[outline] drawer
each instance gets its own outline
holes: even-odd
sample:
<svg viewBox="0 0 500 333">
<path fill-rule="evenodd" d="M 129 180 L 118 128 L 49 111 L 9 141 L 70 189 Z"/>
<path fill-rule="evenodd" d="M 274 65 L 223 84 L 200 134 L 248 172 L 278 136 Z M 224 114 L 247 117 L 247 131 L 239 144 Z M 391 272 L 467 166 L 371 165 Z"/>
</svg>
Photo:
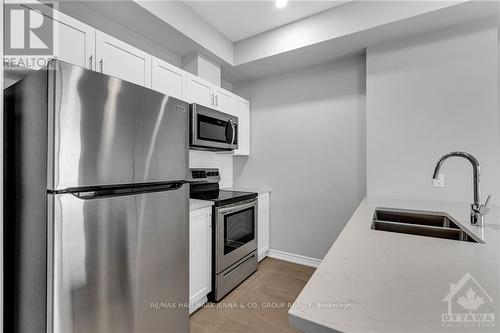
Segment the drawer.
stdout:
<svg viewBox="0 0 500 333">
<path fill-rule="evenodd" d="M 215 301 L 218 301 L 224 297 L 228 293 L 246 279 L 250 275 L 257 270 L 257 265 L 258 261 L 257 251 L 255 251 L 250 254 L 242 259 L 232 266 L 222 272 L 216 276 L 214 295 Z"/>
</svg>

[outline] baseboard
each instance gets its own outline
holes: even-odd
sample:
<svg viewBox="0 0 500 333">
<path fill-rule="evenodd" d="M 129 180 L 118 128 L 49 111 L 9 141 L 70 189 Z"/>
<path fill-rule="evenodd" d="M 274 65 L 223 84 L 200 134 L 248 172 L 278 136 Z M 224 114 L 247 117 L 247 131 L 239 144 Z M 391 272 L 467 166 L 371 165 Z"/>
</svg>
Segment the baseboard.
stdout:
<svg viewBox="0 0 500 333">
<path fill-rule="evenodd" d="M 264 247 L 266 248 L 258 249 L 258 260 L 259 262 L 263 259 L 268 256 L 269 247 L 268 249 L 268 247 Z"/>
<path fill-rule="evenodd" d="M 300 255 L 286 252 L 272 249 L 268 249 L 268 257 L 269 257 L 286 261 L 307 266 L 311 267 L 315 267 L 315 268 L 319 266 L 321 262 L 321 259 L 318 259 L 310 257 Z"/>
<path fill-rule="evenodd" d="M 198 298 L 194 301 L 190 301 L 189 308 L 189 315 L 191 315 L 199 309 L 206 303 L 208 302 L 208 300 L 207 295 L 205 295 L 201 297 L 196 297 Z"/>
</svg>

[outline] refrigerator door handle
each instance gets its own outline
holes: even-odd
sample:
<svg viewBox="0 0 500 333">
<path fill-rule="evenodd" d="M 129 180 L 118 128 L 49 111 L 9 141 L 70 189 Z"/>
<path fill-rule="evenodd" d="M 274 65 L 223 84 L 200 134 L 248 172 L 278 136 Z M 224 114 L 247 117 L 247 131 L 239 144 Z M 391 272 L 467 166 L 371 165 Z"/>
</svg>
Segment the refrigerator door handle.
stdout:
<svg viewBox="0 0 500 333">
<path fill-rule="evenodd" d="M 86 200 L 90 200 L 105 197 L 111 197 L 122 196 L 146 193 L 164 191 L 172 191 L 179 190 L 186 182 L 181 180 L 181 182 L 158 184 L 134 185 L 116 187 L 116 186 L 93 188 L 82 189 L 74 190 L 67 191 L 80 199 Z"/>
</svg>

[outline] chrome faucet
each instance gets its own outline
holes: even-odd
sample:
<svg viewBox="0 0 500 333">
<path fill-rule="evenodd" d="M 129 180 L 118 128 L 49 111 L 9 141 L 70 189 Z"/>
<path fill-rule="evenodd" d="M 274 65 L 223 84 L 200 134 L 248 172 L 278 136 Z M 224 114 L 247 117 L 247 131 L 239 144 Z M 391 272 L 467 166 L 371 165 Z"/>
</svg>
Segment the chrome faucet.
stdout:
<svg viewBox="0 0 500 333">
<path fill-rule="evenodd" d="M 488 211 L 488 205 L 491 195 L 489 195 L 484 204 L 481 204 L 480 193 L 481 195 L 480 182 L 480 167 L 479 163 L 475 157 L 465 152 L 455 151 L 457 152 L 451 152 L 441 157 L 437 163 L 434 170 L 433 177 L 435 181 L 438 177 L 439 171 L 444 161 L 450 157 L 461 157 L 466 159 L 472 164 L 473 170 L 473 202 L 471 205 L 471 213 L 470 218 L 471 224 L 476 225 L 483 226 L 483 217 Z"/>
</svg>

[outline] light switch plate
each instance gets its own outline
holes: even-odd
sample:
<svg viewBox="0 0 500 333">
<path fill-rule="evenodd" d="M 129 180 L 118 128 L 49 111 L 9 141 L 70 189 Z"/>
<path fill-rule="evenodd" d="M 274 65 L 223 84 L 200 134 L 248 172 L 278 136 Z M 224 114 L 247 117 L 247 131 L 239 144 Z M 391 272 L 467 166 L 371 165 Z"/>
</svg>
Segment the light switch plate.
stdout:
<svg viewBox="0 0 500 333">
<path fill-rule="evenodd" d="M 444 187 L 445 185 L 445 174 L 440 173 L 439 175 L 438 173 L 438 177 L 437 179 L 433 179 L 433 186 L 436 187 Z"/>
</svg>

